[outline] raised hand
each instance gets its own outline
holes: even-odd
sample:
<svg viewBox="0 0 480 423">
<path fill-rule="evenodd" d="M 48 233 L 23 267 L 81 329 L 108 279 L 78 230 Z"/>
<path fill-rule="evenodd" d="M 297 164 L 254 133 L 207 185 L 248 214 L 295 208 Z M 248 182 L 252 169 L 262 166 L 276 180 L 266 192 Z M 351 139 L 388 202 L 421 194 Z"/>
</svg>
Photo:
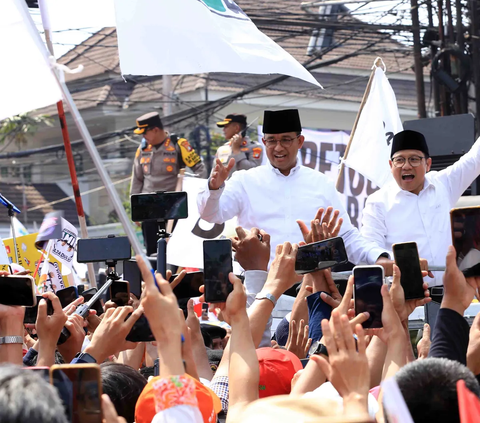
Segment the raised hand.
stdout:
<svg viewBox="0 0 480 423">
<path fill-rule="evenodd" d="M 242 227 L 237 227 L 236 229 L 237 237 L 231 238 L 232 242 L 232 247 L 235 252 L 235 257 L 244 270 L 262 270 L 267 271 L 270 257 L 270 235 L 264 231 L 257 228 L 252 228 L 248 234 L 245 231 Z"/>
<path fill-rule="evenodd" d="M 470 329 L 468 349 L 467 352 L 467 365 L 470 370 L 476 375 L 480 374 L 480 312 L 475 318 Z"/>
<path fill-rule="evenodd" d="M 456 261 L 456 252 L 453 246 L 449 246 L 446 259 L 446 270 L 443 278 L 444 288 L 444 296 L 441 304 L 441 308 L 448 308 L 458 312 L 462 316 L 471 303 L 474 297 L 477 293 L 477 290 L 480 285 L 480 277 L 472 277 L 466 278 L 458 268 Z"/>
<path fill-rule="evenodd" d="M 418 359 L 424 359 L 428 357 L 429 349 L 430 351 L 431 342 L 430 335 L 431 331 L 429 323 L 425 323 L 424 326 L 423 334 L 422 338 L 418 343 L 417 345 Z M 470 336 L 470 340 L 472 339 Z M 467 360 L 468 362 L 468 357 Z M 479 373 L 474 373 L 477 374 Z"/>
<path fill-rule="evenodd" d="M 209 190 L 216 190 L 220 188 L 228 178 L 229 174 L 235 163 L 235 159 L 231 158 L 225 167 L 217 157 L 215 166 L 212 171 L 209 181 Z"/>
<path fill-rule="evenodd" d="M 401 321 L 403 322 L 407 321 L 409 316 L 418 306 L 422 306 L 431 301 L 427 283 L 423 283 L 424 295 L 424 299 L 419 299 L 405 300 L 404 290 L 401 284 L 401 273 L 399 267 L 393 264 L 393 282 L 389 293 L 395 309 Z M 423 277 L 427 276 L 427 272 L 422 270 L 422 275 Z"/>
<path fill-rule="evenodd" d="M 287 350 L 292 352 L 300 359 L 306 358 L 312 342 L 312 339 L 308 337 L 309 330 L 309 326 L 304 324 L 303 318 L 299 323 L 297 331 L 297 324 L 295 320 L 291 320 L 289 324 L 289 332 L 287 342 L 285 346 Z"/>
<path fill-rule="evenodd" d="M 297 279 L 297 276 L 295 272 L 295 263 L 299 245 L 286 242 L 276 247 L 276 255 L 271 265 L 264 287 L 264 291 L 268 292 L 275 296 L 275 298 L 279 298 L 284 292 L 294 285 Z"/>
<path fill-rule="evenodd" d="M 359 323 L 354 329 L 357 336 L 357 344 L 355 341 L 348 317 L 340 314 L 338 310 L 333 310 L 330 323 L 326 319 L 322 321 L 322 327 L 324 338 L 324 345 L 326 346 L 329 356 L 328 361 L 320 355 L 314 355 L 310 359 L 314 361 L 322 371 L 344 399 L 345 404 L 349 403 L 353 400 L 356 404 L 356 412 L 360 411 L 367 412 L 367 400 L 369 388 L 370 375 L 368 361 L 366 354 L 365 332 Z"/>
<path fill-rule="evenodd" d="M 301 220 L 296 221 L 302 233 L 304 240 L 307 244 L 338 236 L 343 222 L 343 218 L 338 218 L 339 214 L 339 210 L 333 210 L 333 207 L 329 206 L 325 211 L 323 207 L 319 209 L 315 217 L 311 222 L 311 229 L 309 230 L 306 224 Z"/>
</svg>

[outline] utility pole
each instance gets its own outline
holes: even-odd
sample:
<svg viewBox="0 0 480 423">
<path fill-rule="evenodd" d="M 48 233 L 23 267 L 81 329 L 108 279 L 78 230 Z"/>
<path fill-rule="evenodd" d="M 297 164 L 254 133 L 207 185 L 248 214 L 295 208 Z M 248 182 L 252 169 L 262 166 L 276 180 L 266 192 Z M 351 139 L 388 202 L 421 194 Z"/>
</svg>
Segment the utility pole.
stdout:
<svg viewBox="0 0 480 423">
<path fill-rule="evenodd" d="M 162 78 L 162 83 L 163 105 L 163 116 L 167 116 L 172 114 L 172 75 L 163 75 Z"/>
<path fill-rule="evenodd" d="M 434 102 L 435 113 L 435 117 L 439 117 L 441 115 L 440 108 L 439 84 L 435 78 L 431 76 L 430 81 L 432 87 Z M 426 2 L 427 8 L 429 27 L 433 30 L 434 25 L 433 20 L 433 15 L 432 0 L 427 0 Z M 432 63 L 437 51 L 437 47 L 432 43 L 430 46 L 430 57 Z"/>
<path fill-rule="evenodd" d="M 480 130 L 480 124 L 479 120 L 480 108 L 480 42 L 480 19 L 478 7 L 478 0 L 470 0 L 469 3 L 471 14 L 471 31 L 472 45 L 473 67 L 473 72 L 475 88 L 476 117 L 477 134 Z"/>
<path fill-rule="evenodd" d="M 460 52 L 464 53 L 465 49 L 464 39 L 464 35 L 462 19 L 462 4 L 461 0 L 456 0 L 456 33 L 457 31 L 456 41 Z M 462 84 L 458 93 L 459 111 L 460 114 L 464 114 L 468 112 L 468 94 L 466 84 Z M 457 65 L 462 66 L 458 60 Z"/>
<path fill-rule="evenodd" d="M 414 48 L 414 65 L 416 85 L 418 117 L 421 118 L 426 118 L 425 93 L 424 87 L 423 70 L 421 53 L 420 34 L 420 28 L 418 10 L 418 0 L 411 0 L 411 6 L 412 28 Z"/>
<path fill-rule="evenodd" d="M 450 105 L 448 95 L 446 89 L 444 85 L 439 85 L 440 106 L 441 116 L 446 116 L 450 115 Z M 440 49 L 445 47 L 444 18 L 443 4 L 443 0 L 438 0 L 438 11 L 439 31 Z"/>
</svg>

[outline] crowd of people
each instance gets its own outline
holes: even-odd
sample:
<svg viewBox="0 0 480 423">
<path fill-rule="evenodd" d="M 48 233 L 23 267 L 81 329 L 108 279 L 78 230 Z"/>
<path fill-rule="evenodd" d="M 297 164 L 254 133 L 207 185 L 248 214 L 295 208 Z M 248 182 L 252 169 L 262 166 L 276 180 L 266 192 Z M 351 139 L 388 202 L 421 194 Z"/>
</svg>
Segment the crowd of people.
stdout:
<svg viewBox="0 0 480 423">
<path fill-rule="evenodd" d="M 244 271 L 244 282 L 232 273 L 228 277 L 234 288 L 224 303 L 211 304 L 223 326 L 213 330 L 203 325 L 191 298 L 183 311 L 167 278 L 150 273 L 141 256 L 136 256 L 144 284 L 140 299 L 133 297 L 126 307 L 108 301 L 101 316 L 92 311 L 85 319 L 74 313 L 82 297 L 63 309 L 55 293 L 45 293 L 39 304 L 34 339 L 23 323 L 25 308 L 0 305 L 0 338 L 21 337 L 23 342 L 0 342 L 0 422 L 68 422 L 59 392 L 29 367 L 49 367 L 57 363 L 99 364 L 103 388 L 102 411 L 104 422 L 296 422 L 461 422 L 480 421 L 480 314 L 470 327 L 463 315 L 478 293 L 480 277 L 467 277 L 458 269 L 455 250 L 448 241 L 449 231 L 444 228 L 449 209 L 467 185 L 480 173 L 479 142 L 453 167 L 432 175 L 431 162 L 423 135 L 406 130 L 394 137 L 390 166 L 400 194 L 382 189 L 368 201 L 366 227 L 360 232 L 351 223 L 333 185 L 320 173 L 297 164 L 297 154 L 304 141 L 298 110 L 265 112 L 263 127 L 267 165 L 251 163 L 250 158 L 258 159 L 254 146 L 245 146 L 250 157 L 241 151 L 238 133 L 245 129 L 246 119 L 230 114 L 219 126 L 236 125 L 231 135 L 230 154 L 219 157 L 197 200 L 202 218 L 213 223 L 222 223 L 236 215 L 240 224 L 232 241 L 235 258 Z M 364 329 L 362 324 L 369 319 L 369 312 L 356 313 L 353 299 L 355 279 L 351 275 L 344 291 L 338 288 L 331 269 L 316 270 L 301 277 L 294 271 L 298 247 L 339 236 L 343 239 L 351 263 L 379 264 L 392 281 L 381 288 L 382 309 L 380 329 Z M 138 150 L 134 172 L 137 192 L 155 191 L 150 177 L 158 171 L 172 177 L 178 158 L 203 172 L 202 164 L 187 146 L 171 146 L 157 113 L 137 119 L 138 131 L 151 143 Z M 443 296 L 434 328 L 425 324 L 422 340 L 413 346 L 409 330 L 409 317 L 416 308 L 431 302 L 427 281 L 423 284 L 424 298 L 405 299 L 400 272 L 391 255 L 392 244 L 408 240 L 418 242 L 423 277 L 434 285 L 443 284 Z M 299 283 L 290 318 L 281 322 L 272 339 L 272 313 L 279 297 Z M 156 341 L 133 343 L 125 339 L 134 325 L 144 314 Z M 428 259 L 441 255 L 446 271 L 428 278 Z M 64 343 L 56 345 L 64 327 L 72 334 Z M 47 298 L 53 304 L 53 314 L 47 315 Z M 236 159 L 249 161 L 234 169 Z M 403 219 L 398 228 L 392 223 L 399 216 Z M 433 240 L 430 235 L 438 223 L 439 229 Z M 183 271 L 172 284 L 181 282 Z M 158 376 L 153 374 L 158 362 Z"/>
</svg>

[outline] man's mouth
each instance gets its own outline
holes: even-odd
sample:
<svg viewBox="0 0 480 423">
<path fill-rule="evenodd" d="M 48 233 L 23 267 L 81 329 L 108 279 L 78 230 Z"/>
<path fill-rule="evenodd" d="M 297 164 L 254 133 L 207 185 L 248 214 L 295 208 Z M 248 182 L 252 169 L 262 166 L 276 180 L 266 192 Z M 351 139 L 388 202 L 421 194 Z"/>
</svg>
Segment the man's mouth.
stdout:
<svg viewBox="0 0 480 423">
<path fill-rule="evenodd" d="M 403 174 L 402 176 L 402 180 L 406 181 L 410 181 L 413 180 L 415 176 L 412 174 Z"/>
<path fill-rule="evenodd" d="M 277 159 L 282 159 L 286 157 L 286 155 L 280 155 L 276 154 L 273 156 Z"/>
</svg>

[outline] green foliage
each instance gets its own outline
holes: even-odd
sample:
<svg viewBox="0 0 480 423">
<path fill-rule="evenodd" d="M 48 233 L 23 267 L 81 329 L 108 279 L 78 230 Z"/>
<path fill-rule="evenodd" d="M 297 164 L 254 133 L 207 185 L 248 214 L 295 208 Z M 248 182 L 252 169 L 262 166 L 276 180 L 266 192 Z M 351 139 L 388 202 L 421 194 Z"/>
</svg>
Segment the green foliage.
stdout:
<svg viewBox="0 0 480 423">
<path fill-rule="evenodd" d="M 28 136 L 35 133 L 39 125 L 53 126 L 53 120 L 51 117 L 43 115 L 35 117 L 31 116 L 27 113 L 5 119 L 0 122 L 0 144 L 5 144 L 4 149 L 13 142 L 20 147 L 27 142 Z"/>
</svg>

